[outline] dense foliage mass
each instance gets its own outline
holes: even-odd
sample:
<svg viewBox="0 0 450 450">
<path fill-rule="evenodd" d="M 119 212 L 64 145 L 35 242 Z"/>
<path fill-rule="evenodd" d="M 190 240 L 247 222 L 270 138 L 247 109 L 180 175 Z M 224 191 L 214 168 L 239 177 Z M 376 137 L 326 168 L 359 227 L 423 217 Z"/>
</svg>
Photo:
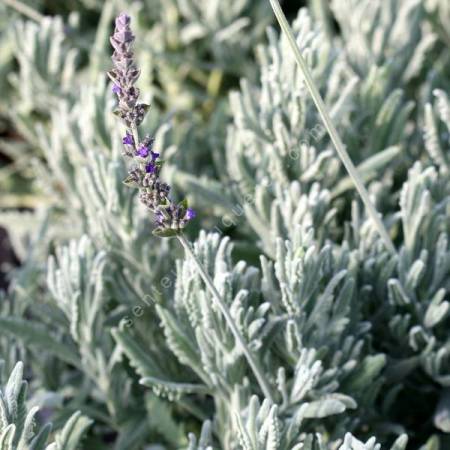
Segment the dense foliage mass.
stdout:
<svg viewBox="0 0 450 450">
<path fill-rule="evenodd" d="M 311 0 L 306 9 L 285 1 L 297 40 L 339 133 L 395 245 L 395 255 L 385 248 L 334 148 L 311 99 L 286 38 L 279 33 L 268 0 L 75 0 L 67 1 L 0 1 L 0 189 L 0 225 L 7 231 L 12 252 L 2 245 L 2 268 L 7 274 L 0 297 L 0 450 L 69 450 L 82 449 L 149 450 L 444 450 L 450 448 L 450 38 L 450 3 L 446 0 Z M 151 149 L 165 161 L 157 170 L 171 188 L 173 202 L 187 197 L 197 216 L 181 202 L 178 207 L 198 261 L 205 267 L 269 385 L 271 401 L 263 392 L 234 334 L 196 267 L 176 240 L 153 236 L 155 217 L 139 201 L 139 192 L 123 183 L 129 170 L 122 156 L 125 130 L 112 113 L 117 107 L 117 88 L 105 74 L 112 67 L 110 38 L 118 12 L 128 11 L 136 38 L 133 51 L 141 71 L 137 84 L 142 102 L 152 106 L 139 123 L 153 139 Z M 168 227 L 168 217 L 155 221 Z"/>
</svg>

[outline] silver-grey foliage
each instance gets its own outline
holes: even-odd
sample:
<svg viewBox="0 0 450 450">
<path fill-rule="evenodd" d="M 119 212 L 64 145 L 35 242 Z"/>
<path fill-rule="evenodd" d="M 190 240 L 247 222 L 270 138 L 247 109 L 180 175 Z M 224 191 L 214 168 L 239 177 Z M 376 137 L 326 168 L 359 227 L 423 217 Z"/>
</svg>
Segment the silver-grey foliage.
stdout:
<svg viewBox="0 0 450 450">
<path fill-rule="evenodd" d="M 87 428 L 91 425 L 92 421 L 77 412 L 70 417 L 62 430 L 54 436 L 54 442 L 47 445 L 52 426 L 48 424 L 44 426 L 37 432 L 35 423 L 39 408 L 35 406 L 28 410 L 26 403 L 28 383 L 23 378 L 23 364 L 18 362 L 11 373 L 4 387 L 0 392 L 0 450 L 76 450 Z"/>
<path fill-rule="evenodd" d="M 141 2 L 83 0 L 72 2 L 78 11 L 69 13 L 64 5 L 35 22 L 0 4 L 0 85 L 5 96 L 1 106 L 1 149 L 14 163 L 0 168 L 0 186 L 12 191 L 0 199 L 0 224 L 6 227 L 22 264 L 9 273 L 9 289 L 0 296 L 0 354 L 11 375 L 0 395 L 0 449 L 229 450 L 443 450 L 450 445 L 449 355 L 450 293 L 450 76 L 450 9 L 446 0 L 316 0 L 290 17 L 297 40 L 334 122 L 396 246 L 398 257 L 385 250 L 337 156 L 306 88 L 285 37 L 274 28 L 268 1 L 148 0 Z M 193 249 L 229 309 L 231 317 L 265 375 L 274 403 L 265 398 L 246 358 L 192 261 L 184 256 L 175 242 L 153 238 L 151 219 L 137 201 L 136 191 L 123 184 L 127 171 L 120 152 L 124 131 L 111 114 L 116 102 L 104 73 L 109 67 L 111 23 L 118 10 L 126 8 L 136 26 L 135 57 L 143 70 L 138 83 L 143 101 L 153 105 L 141 126 L 155 136 L 154 149 L 166 160 L 162 176 L 199 211 L 190 227 Z M 21 360 L 25 362 L 31 401 L 26 401 Z M 26 182 L 26 195 L 15 189 L 17 172 Z M 38 424 L 50 417 L 56 432 Z M 28 2 L 40 15 L 43 2 Z"/>
</svg>

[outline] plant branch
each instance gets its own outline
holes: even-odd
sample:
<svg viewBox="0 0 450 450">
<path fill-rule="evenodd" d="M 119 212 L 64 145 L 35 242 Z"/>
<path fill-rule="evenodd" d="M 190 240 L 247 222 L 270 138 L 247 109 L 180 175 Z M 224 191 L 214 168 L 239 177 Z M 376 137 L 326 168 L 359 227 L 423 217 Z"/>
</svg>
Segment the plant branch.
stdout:
<svg viewBox="0 0 450 450">
<path fill-rule="evenodd" d="M 227 306 L 222 299 L 219 293 L 214 285 L 213 281 L 195 254 L 184 234 L 180 233 L 177 236 L 179 240 L 186 252 L 193 260 L 198 269 L 199 273 L 216 302 L 236 340 L 239 344 L 258 382 L 265 397 L 272 403 L 274 403 L 270 387 L 259 364 L 254 358 L 243 337 L 237 327 L 231 315 Z"/>
<path fill-rule="evenodd" d="M 272 8 L 283 32 L 286 36 L 295 56 L 296 61 L 303 74 L 305 83 L 314 102 L 339 156 L 342 162 L 350 176 L 366 208 L 368 213 L 385 244 L 386 248 L 393 254 L 397 254 L 396 250 L 392 241 L 370 198 L 369 194 L 364 185 L 353 163 L 350 158 L 336 129 L 329 114 L 326 106 L 316 86 L 309 69 L 301 54 L 292 31 L 282 10 L 278 0 L 270 0 Z"/>
</svg>

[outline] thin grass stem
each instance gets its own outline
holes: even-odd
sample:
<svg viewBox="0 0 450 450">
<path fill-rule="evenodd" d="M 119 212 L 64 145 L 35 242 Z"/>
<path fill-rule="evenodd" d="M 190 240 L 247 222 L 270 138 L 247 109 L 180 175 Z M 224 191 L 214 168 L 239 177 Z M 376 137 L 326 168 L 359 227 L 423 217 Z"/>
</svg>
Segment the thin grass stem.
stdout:
<svg viewBox="0 0 450 450">
<path fill-rule="evenodd" d="M 215 301 L 222 313 L 226 321 L 236 340 L 240 346 L 256 378 L 265 397 L 272 403 L 274 403 L 270 387 L 259 364 L 252 354 L 239 330 L 238 329 L 231 315 L 227 306 L 222 299 L 213 282 L 213 281 L 195 254 L 189 242 L 183 233 L 176 235 L 188 255 L 192 258 L 204 282 L 211 293 Z"/>
<path fill-rule="evenodd" d="M 395 247 L 375 207 L 370 199 L 369 194 L 364 185 L 358 173 L 356 168 L 351 160 L 335 127 L 325 104 L 316 86 L 311 73 L 303 57 L 297 44 L 291 28 L 281 8 L 278 0 L 270 0 L 271 5 L 282 30 L 286 37 L 294 53 L 295 59 L 302 72 L 306 85 L 332 141 L 343 164 L 350 176 L 367 210 L 367 211 L 386 247 L 393 255 L 398 255 Z"/>
</svg>

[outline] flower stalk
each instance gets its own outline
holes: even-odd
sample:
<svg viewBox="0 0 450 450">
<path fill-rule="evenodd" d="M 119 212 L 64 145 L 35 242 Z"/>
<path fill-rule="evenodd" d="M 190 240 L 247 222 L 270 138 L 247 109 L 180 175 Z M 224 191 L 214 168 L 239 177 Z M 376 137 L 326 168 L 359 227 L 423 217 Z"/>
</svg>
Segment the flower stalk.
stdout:
<svg viewBox="0 0 450 450">
<path fill-rule="evenodd" d="M 115 114 L 125 123 L 127 130 L 123 139 L 124 155 L 133 161 L 124 184 L 140 189 L 140 201 L 154 214 L 157 227 L 152 233 L 160 237 L 177 237 L 188 256 L 192 258 L 203 280 L 213 297 L 250 366 L 266 398 L 273 403 L 270 387 L 262 371 L 235 323 L 226 304 L 221 297 L 209 275 L 195 254 L 183 233 L 183 229 L 196 215 L 195 211 L 188 207 L 186 199 L 177 205 L 169 197 L 170 186 L 162 181 L 159 176 L 163 163 L 159 158 L 160 154 L 153 150 L 153 140 L 149 135 L 140 140 L 138 130 L 150 106 L 139 102 L 139 90 L 135 85 L 140 73 L 134 62 L 132 46 L 135 38 L 130 27 L 130 17 L 122 12 L 116 19 L 116 25 L 114 33 L 111 37 L 111 43 L 114 49 L 112 59 L 115 67 L 107 74 L 113 83 L 112 92 L 117 95 L 118 105 Z"/>
<path fill-rule="evenodd" d="M 210 291 L 216 303 L 223 315 L 237 342 L 240 346 L 256 378 L 265 397 L 272 403 L 274 403 L 270 387 L 266 379 L 262 370 L 257 361 L 253 356 L 244 339 L 237 327 L 229 311 L 227 306 L 222 299 L 213 282 L 213 281 L 195 254 L 190 244 L 183 233 L 179 233 L 177 237 L 188 255 L 192 258 L 205 284 Z"/>
<path fill-rule="evenodd" d="M 272 8 L 281 28 L 287 39 L 294 53 L 295 59 L 303 75 L 305 83 L 334 145 L 339 157 L 350 176 L 367 210 L 367 211 L 386 247 L 393 255 L 398 255 L 395 247 L 377 211 L 370 198 L 369 194 L 362 181 L 350 157 L 347 152 L 328 111 L 326 106 L 316 86 L 311 73 L 299 49 L 292 31 L 282 10 L 278 0 L 270 0 Z"/>
</svg>

